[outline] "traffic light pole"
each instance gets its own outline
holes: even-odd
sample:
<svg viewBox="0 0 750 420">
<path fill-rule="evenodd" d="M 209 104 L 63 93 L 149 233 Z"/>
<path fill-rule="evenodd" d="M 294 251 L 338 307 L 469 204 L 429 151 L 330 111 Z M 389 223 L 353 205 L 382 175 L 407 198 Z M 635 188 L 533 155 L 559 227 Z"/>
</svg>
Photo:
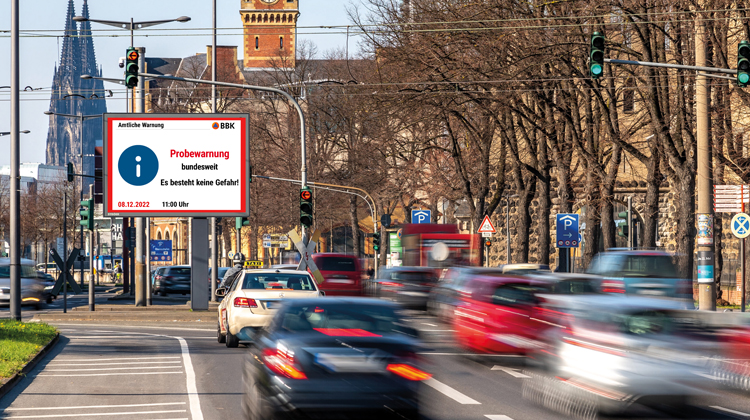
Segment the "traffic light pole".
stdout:
<svg viewBox="0 0 750 420">
<path fill-rule="evenodd" d="M 147 293 L 146 280 L 148 276 L 145 272 L 145 263 L 144 258 L 147 253 L 145 249 L 145 217 L 136 217 L 135 222 L 136 233 L 135 250 L 135 306 L 147 306 Z M 135 90 L 135 113 L 145 113 L 145 78 L 139 74 L 138 81 L 138 85 Z M 139 70 L 145 68 L 145 55 L 146 49 L 143 47 L 136 48 L 139 54 L 138 59 L 138 66 Z"/>
<path fill-rule="evenodd" d="M 89 258 L 90 262 L 89 273 L 89 288 L 88 292 L 89 306 L 89 311 L 95 311 L 95 288 L 93 270 L 94 266 L 93 237 L 93 232 L 89 230 L 89 234 L 91 239 L 89 242 Z M 94 185 L 93 183 L 89 185 L 89 197 L 90 201 L 89 212 L 89 217 L 93 222 L 94 214 Z"/>
<path fill-rule="evenodd" d="M 21 250 L 20 219 L 20 102 L 19 93 L 20 89 L 19 40 L 20 29 L 19 24 L 19 0 L 11 0 L 11 48 L 10 113 L 10 164 L 11 168 L 10 177 L 10 291 L 10 318 L 21 322 L 21 296 L 22 292 L 21 283 Z"/>
</svg>

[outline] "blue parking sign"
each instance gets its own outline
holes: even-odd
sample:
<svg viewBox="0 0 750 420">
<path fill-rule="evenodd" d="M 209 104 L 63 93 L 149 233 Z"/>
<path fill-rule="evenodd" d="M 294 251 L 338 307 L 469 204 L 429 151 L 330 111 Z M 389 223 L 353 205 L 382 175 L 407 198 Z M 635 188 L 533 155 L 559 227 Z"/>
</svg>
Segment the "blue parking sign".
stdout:
<svg viewBox="0 0 750 420">
<path fill-rule="evenodd" d="M 579 214 L 556 214 L 556 244 L 557 248 L 577 248 L 580 242 L 579 221 Z"/>
<path fill-rule="evenodd" d="M 412 210 L 411 216 L 411 222 L 415 224 L 427 224 L 431 222 L 431 210 Z"/>
</svg>

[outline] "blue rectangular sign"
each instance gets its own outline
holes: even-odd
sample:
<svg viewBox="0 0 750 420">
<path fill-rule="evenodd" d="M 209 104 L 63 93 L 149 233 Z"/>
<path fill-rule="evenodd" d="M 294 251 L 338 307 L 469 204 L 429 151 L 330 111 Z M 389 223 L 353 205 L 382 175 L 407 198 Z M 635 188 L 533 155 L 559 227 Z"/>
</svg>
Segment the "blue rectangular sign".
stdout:
<svg viewBox="0 0 750 420">
<path fill-rule="evenodd" d="M 556 221 L 556 246 L 559 248 L 577 248 L 579 245 L 579 214 L 557 214 Z"/>
<path fill-rule="evenodd" d="M 172 261 L 172 240 L 150 240 L 150 261 Z"/>
<path fill-rule="evenodd" d="M 420 224 L 431 223 L 431 210 L 412 210 L 411 217 L 411 223 Z"/>
</svg>

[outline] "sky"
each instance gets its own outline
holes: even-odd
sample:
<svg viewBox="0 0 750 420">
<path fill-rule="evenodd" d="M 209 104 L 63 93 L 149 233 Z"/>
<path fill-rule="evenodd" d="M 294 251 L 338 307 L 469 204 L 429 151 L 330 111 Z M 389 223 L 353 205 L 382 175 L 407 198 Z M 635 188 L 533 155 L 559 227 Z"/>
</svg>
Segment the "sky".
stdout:
<svg viewBox="0 0 750 420">
<path fill-rule="evenodd" d="M 50 90 L 62 43 L 61 33 L 64 28 L 68 0 L 20 0 L 20 81 L 21 87 L 44 88 L 38 91 L 20 93 L 21 130 L 31 130 L 30 134 L 21 134 L 20 162 L 46 162 L 46 141 L 50 117 L 42 114 L 49 109 Z M 170 19 L 185 15 L 193 19 L 188 23 L 172 23 L 135 31 L 135 45 L 146 47 L 148 57 L 183 57 L 206 52 L 206 46 L 211 44 L 212 0 L 89 0 L 90 18 L 105 20 L 129 21 L 131 17 L 138 21 Z M 309 40 L 316 44 L 319 56 L 330 50 L 344 48 L 347 41 L 344 29 L 312 28 L 351 24 L 345 8 L 359 4 L 359 0 L 300 0 L 300 15 L 298 23 L 298 42 Z M 129 31 L 92 23 L 92 30 L 107 29 L 94 39 L 97 62 L 103 68 L 103 77 L 122 78 L 122 70 L 118 66 L 118 60 L 125 55 L 125 50 L 129 45 Z M 217 45 L 242 46 L 240 0 L 217 0 L 217 27 L 222 29 L 218 31 Z M 10 0 L 0 0 L 0 86 L 10 86 Z M 121 85 L 105 83 L 105 89 L 112 89 L 115 95 L 107 101 L 108 112 L 125 112 L 125 91 Z M 0 89 L 0 132 L 10 131 L 10 96 L 7 89 Z M 0 141 L 0 165 L 8 165 L 10 161 L 10 136 L 1 136 Z M 75 0 L 76 14 L 81 15 L 83 0 Z M 357 38 L 349 38 L 350 51 L 356 50 Z M 124 13 L 126 9 L 132 11 L 132 16 Z M 238 54 L 242 54 L 242 49 L 238 47 Z"/>
</svg>

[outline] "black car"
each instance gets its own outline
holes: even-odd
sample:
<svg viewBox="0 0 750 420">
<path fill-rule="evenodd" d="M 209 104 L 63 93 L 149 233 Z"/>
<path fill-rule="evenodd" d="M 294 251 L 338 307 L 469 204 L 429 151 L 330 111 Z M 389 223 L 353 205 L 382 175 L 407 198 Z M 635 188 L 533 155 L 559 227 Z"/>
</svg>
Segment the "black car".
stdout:
<svg viewBox="0 0 750 420">
<path fill-rule="evenodd" d="M 191 287 L 191 267 L 187 265 L 181 265 L 177 266 L 172 266 L 161 268 L 156 272 L 154 282 L 154 294 L 158 293 L 162 296 L 167 296 L 168 293 L 179 294 L 185 295 L 190 293 Z"/>
<path fill-rule="evenodd" d="M 250 348 L 244 366 L 244 385 L 243 408 L 246 418 L 254 420 L 282 418 L 385 418 L 391 415 L 400 419 L 415 419 L 419 417 L 418 393 L 420 381 L 429 379 L 430 375 L 421 370 L 418 355 L 420 344 L 413 328 L 407 327 L 397 312 L 398 305 L 380 300 L 363 298 L 288 299 L 279 310 L 269 325 L 256 336 L 255 346 Z"/>
<path fill-rule="evenodd" d="M 426 309 L 429 295 L 432 288 L 437 282 L 437 276 L 434 269 L 427 267 L 393 267 L 395 268 L 380 270 L 378 277 L 374 282 L 375 288 L 374 292 L 376 297 L 396 302 L 406 307 L 420 309 Z"/>
</svg>

